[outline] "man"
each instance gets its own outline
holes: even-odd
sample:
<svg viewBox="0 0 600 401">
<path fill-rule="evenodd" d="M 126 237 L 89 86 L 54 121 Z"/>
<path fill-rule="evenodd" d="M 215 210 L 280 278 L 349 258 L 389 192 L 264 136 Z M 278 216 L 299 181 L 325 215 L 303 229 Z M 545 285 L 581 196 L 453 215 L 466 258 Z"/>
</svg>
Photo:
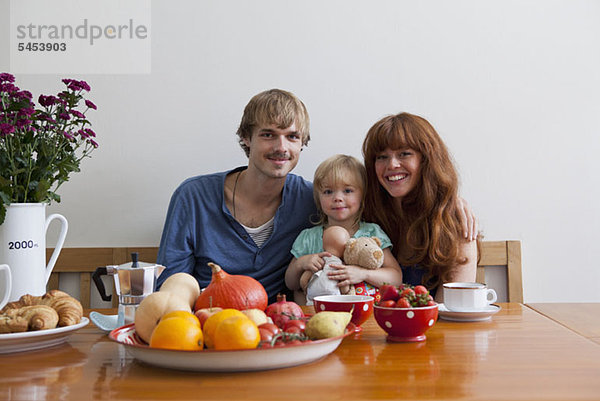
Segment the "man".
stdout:
<svg viewBox="0 0 600 401">
<path fill-rule="evenodd" d="M 194 177 L 183 182 L 173 194 L 168 210 L 158 255 L 158 262 L 167 268 L 158 278 L 158 287 L 169 276 L 180 271 L 194 275 L 203 289 L 211 281 L 211 270 L 206 263 L 213 262 L 221 266 L 227 273 L 248 275 L 258 280 L 265 287 L 271 304 L 279 292 L 285 292 L 284 274 L 291 257 L 289 250 L 300 231 L 310 226 L 310 216 L 316 213 L 312 192 L 312 183 L 290 173 L 298 162 L 301 150 L 309 142 L 309 116 L 303 103 L 292 93 L 274 88 L 254 96 L 246 107 L 238 130 L 239 142 L 248 157 L 248 166 L 235 168 L 229 171 Z"/>
</svg>

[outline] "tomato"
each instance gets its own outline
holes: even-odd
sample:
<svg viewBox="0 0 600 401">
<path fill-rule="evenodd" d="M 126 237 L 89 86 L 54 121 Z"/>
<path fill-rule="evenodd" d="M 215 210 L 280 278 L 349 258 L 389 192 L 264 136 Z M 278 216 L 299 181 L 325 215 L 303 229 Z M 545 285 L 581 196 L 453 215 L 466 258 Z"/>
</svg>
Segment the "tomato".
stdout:
<svg viewBox="0 0 600 401">
<path fill-rule="evenodd" d="M 418 285 L 414 287 L 414 293 L 417 295 L 424 294 L 428 294 L 428 291 L 426 287 L 422 285 Z"/>
<path fill-rule="evenodd" d="M 295 320 L 290 320 L 285 324 L 284 329 L 283 331 L 288 332 L 293 332 L 300 333 L 304 331 L 305 329 L 306 324 L 304 320 L 294 319 Z M 300 331 L 291 331 L 289 330 L 293 328 L 296 328 Z"/>
<path fill-rule="evenodd" d="M 380 302 L 378 306 L 383 307 L 387 307 L 392 308 L 396 306 L 396 301 L 392 300 L 386 300 L 381 302 Z"/>
<path fill-rule="evenodd" d="M 267 342 L 271 342 L 271 341 L 273 338 L 274 334 L 269 330 L 268 329 L 259 327 L 258 329 L 259 331 L 261 341 Z"/>
<path fill-rule="evenodd" d="M 399 299 L 395 306 L 399 308 L 410 308 L 412 307 L 409 300 L 408 299 L 403 297 Z"/>
<path fill-rule="evenodd" d="M 264 323 L 258 326 L 259 330 L 262 328 L 263 329 L 269 331 L 272 335 L 273 336 L 281 332 L 281 330 L 279 327 L 272 323 Z"/>
</svg>

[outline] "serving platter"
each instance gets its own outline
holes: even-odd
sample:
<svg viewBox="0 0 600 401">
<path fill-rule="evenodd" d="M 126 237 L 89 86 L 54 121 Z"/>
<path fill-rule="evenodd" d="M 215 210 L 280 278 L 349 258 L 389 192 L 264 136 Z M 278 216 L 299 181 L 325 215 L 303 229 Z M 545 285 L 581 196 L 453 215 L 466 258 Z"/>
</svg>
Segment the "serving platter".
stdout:
<svg viewBox="0 0 600 401">
<path fill-rule="evenodd" d="M 299 344 L 271 348 L 243 350 L 232 350 L 222 351 L 212 350 L 192 351 L 159 349 L 150 347 L 137 336 L 133 323 L 116 329 L 109 333 L 109 338 L 124 346 L 133 357 L 143 362 L 156 366 L 173 369 L 208 372 L 235 372 L 268 370 L 296 366 L 316 361 L 326 356 L 334 351 L 345 337 L 354 333 L 355 327 L 351 322 L 347 327 L 343 335 L 326 339 L 306 342 Z"/>
<path fill-rule="evenodd" d="M 45 348 L 57 345 L 66 341 L 70 335 L 79 329 L 86 326 L 89 322 L 89 318 L 83 317 L 79 323 L 74 325 L 43 330 L 14 333 L 0 334 L 0 354 L 29 351 Z"/>
</svg>

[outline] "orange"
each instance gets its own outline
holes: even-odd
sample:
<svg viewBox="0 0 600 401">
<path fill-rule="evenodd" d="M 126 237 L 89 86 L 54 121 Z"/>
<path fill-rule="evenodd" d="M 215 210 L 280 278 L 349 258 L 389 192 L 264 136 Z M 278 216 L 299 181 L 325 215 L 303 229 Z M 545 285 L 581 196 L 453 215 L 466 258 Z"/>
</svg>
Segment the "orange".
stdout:
<svg viewBox="0 0 600 401">
<path fill-rule="evenodd" d="M 225 309 L 212 315 L 206 320 L 203 326 L 203 329 L 205 345 L 209 348 L 213 348 L 214 338 L 214 334 L 215 330 L 219 324 L 224 320 L 230 317 L 234 316 L 238 316 L 245 317 L 243 313 L 238 310 L 234 309 Z"/>
<path fill-rule="evenodd" d="M 161 321 L 169 318 L 176 317 L 183 318 L 199 326 L 200 328 L 200 322 L 198 318 L 192 313 L 187 311 L 180 310 L 176 310 L 167 313 L 161 317 Z"/>
<path fill-rule="evenodd" d="M 229 350 L 252 349 L 257 347 L 260 341 L 260 334 L 258 328 L 255 323 L 246 317 L 233 316 L 223 320 L 217 327 L 213 336 L 214 348 L 217 350 Z"/>
<path fill-rule="evenodd" d="M 150 340 L 150 347 L 177 350 L 202 350 L 203 346 L 203 334 L 199 325 L 190 321 L 189 319 L 181 317 L 171 317 L 160 321 L 153 331 Z"/>
</svg>

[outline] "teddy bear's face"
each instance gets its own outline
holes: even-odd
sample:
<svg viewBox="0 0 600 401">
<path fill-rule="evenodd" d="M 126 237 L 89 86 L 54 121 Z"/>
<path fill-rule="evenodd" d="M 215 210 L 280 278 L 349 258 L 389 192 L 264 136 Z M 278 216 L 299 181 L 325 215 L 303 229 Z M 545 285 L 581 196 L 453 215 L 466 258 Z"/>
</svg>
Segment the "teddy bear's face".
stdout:
<svg viewBox="0 0 600 401">
<path fill-rule="evenodd" d="M 351 238 L 346 244 L 343 258 L 346 265 L 354 265 L 369 269 L 375 269 L 381 267 L 383 263 L 383 252 L 380 247 L 381 243 L 378 237 L 362 237 L 358 238 Z"/>
</svg>

